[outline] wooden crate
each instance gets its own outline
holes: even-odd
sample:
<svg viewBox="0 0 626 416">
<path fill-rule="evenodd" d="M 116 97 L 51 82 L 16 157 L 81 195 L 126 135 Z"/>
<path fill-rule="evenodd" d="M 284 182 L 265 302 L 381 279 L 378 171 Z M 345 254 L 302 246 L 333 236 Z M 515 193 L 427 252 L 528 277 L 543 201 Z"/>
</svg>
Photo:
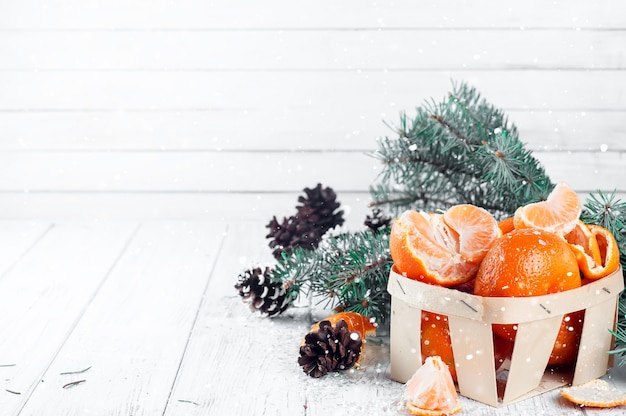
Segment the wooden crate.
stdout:
<svg viewBox="0 0 626 416">
<path fill-rule="evenodd" d="M 624 286 L 621 268 L 611 275 L 576 289 L 550 295 L 514 298 L 482 297 L 409 279 L 392 269 L 387 288 L 392 297 L 390 345 L 391 349 L 391 379 L 405 383 L 421 364 L 420 331 L 422 310 L 447 315 L 448 319 L 460 394 L 495 407 L 524 399 L 567 384 L 579 384 L 604 375 L 609 366 L 609 352 L 614 338 L 609 330 L 615 326 L 618 296 Z M 585 309 L 585 317 L 580 345 L 573 373 L 564 374 L 547 371 L 546 366 L 564 314 Z M 505 385 L 498 377 L 495 368 L 492 328 L 493 324 L 519 324 Z M 497 387 L 504 384 L 504 389 Z"/>
</svg>

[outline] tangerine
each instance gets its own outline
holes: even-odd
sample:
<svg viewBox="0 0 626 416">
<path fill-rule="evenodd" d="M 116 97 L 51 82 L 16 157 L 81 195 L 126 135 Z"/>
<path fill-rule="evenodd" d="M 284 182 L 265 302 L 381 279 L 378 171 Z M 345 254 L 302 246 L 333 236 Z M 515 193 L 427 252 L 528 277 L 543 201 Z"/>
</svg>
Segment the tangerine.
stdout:
<svg viewBox="0 0 626 416">
<path fill-rule="evenodd" d="M 561 182 L 557 184 L 548 196 L 546 200 L 525 205 L 520 207 L 515 211 L 514 218 L 514 226 L 516 229 L 527 228 L 536 228 L 563 235 L 569 232 L 576 226 L 582 210 L 580 201 L 575 191 L 570 188 L 567 184 Z"/>
<path fill-rule="evenodd" d="M 358 332 L 364 341 L 367 335 L 375 335 L 377 327 L 373 320 L 365 316 L 355 312 L 339 312 L 341 313 L 336 313 L 324 319 L 334 325 L 340 320 L 344 320 L 346 323 L 349 331 L 354 332 L 354 331 Z M 311 332 L 316 332 L 319 328 L 319 322 L 311 327 Z"/>
<path fill-rule="evenodd" d="M 451 342 L 448 320 L 447 316 L 434 313 L 422 310 L 421 315 L 421 327 L 420 332 L 421 350 L 422 364 L 428 357 L 435 356 L 439 356 L 443 362 L 447 365 L 454 381 L 457 380 L 456 370 Z"/>
<path fill-rule="evenodd" d="M 515 229 L 514 222 L 514 217 L 509 217 L 507 218 L 502 220 L 498 222 L 498 226 L 503 234 L 505 234 Z"/>
<path fill-rule="evenodd" d="M 406 211 L 394 221 L 390 236 L 390 252 L 396 268 L 399 272 L 407 277 L 429 283 L 448 287 L 465 283 L 474 277 L 483 258 L 493 243 L 502 234 L 496 221 L 490 213 L 483 209 L 469 204 L 460 204 L 452 207 L 442 214 L 411 211 Z"/>
<path fill-rule="evenodd" d="M 543 295 L 570 290 L 581 286 L 581 279 L 577 259 L 567 242 L 557 234 L 538 229 L 523 228 L 509 232 L 498 239 L 483 260 L 477 274 L 475 284 L 475 294 L 481 296 L 504 297 L 521 297 Z M 580 336 L 580 329 L 572 324 L 579 318 L 570 314 L 565 316 L 555 343 L 560 348 L 551 358 L 549 365 L 566 364 L 560 357 L 575 357 L 577 352 L 577 343 L 568 337 L 573 335 Z M 493 331 L 510 341 L 514 341 L 518 326 L 511 324 L 493 324 Z"/>
<path fill-rule="evenodd" d="M 460 411 L 462 407 L 459 403 L 458 396 L 448 366 L 437 356 L 427 358 L 423 365 L 418 369 L 406 383 L 405 388 L 406 407 L 412 414 L 426 416 L 441 416 L 454 414 Z"/>
</svg>

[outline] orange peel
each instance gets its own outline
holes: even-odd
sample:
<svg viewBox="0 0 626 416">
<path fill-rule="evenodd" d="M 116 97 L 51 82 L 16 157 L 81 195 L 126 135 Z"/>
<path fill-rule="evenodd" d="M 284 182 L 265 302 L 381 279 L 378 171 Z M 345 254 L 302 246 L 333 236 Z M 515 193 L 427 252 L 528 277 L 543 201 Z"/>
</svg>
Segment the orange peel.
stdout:
<svg viewBox="0 0 626 416">
<path fill-rule="evenodd" d="M 610 386 L 608 382 L 600 379 L 594 379 L 580 385 L 562 388 L 560 391 L 561 396 L 571 402 L 582 406 L 606 408 L 620 406 L 626 404 L 626 393 Z"/>
</svg>

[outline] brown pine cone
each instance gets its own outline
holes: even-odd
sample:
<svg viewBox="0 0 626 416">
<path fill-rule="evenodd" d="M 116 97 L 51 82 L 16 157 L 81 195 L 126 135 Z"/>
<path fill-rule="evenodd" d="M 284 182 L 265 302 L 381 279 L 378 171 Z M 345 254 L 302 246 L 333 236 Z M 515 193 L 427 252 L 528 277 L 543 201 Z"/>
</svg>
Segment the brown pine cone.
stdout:
<svg viewBox="0 0 626 416">
<path fill-rule="evenodd" d="M 239 275 L 239 279 L 235 287 L 238 291 L 244 302 L 249 304 L 251 311 L 256 312 L 270 316 L 274 316 L 283 312 L 290 306 L 290 297 L 286 290 L 280 282 L 275 282 L 271 280 L 271 270 L 268 266 L 263 270 L 257 267 L 246 271 Z"/>
<path fill-rule="evenodd" d="M 287 255 L 295 248 L 301 247 L 308 250 L 315 249 L 327 231 L 344 223 L 343 211 L 337 211 L 340 205 L 336 198 L 336 194 L 330 187 L 324 188 L 318 183 L 317 187 L 304 189 L 306 196 L 299 196 L 298 201 L 301 205 L 296 206 L 297 211 L 296 215 L 283 219 L 279 222 L 275 215 L 266 226 L 270 230 L 266 237 L 271 239 L 269 246 L 273 249 L 273 254 L 276 259 L 280 260 L 284 251 Z"/>
<path fill-rule="evenodd" d="M 300 355 L 298 362 L 306 374 L 317 379 L 329 372 L 345 370 L 354 366 L 358 361 L 363 343 L 359 333 L 355 331 L 349 331 L 348 326 L 344 320 L 340 320 L 333 326 L 330 322 L 325 320 L 320 322 L 318 331 L 309 332 L 305 337 L 304 343 L 300 348 Z"/>
</svg>

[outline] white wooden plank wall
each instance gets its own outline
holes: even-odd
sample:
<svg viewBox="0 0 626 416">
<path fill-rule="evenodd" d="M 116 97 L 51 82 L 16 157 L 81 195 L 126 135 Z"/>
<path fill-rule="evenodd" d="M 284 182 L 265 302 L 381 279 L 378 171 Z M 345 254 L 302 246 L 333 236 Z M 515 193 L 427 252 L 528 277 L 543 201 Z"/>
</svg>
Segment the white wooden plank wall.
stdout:
<svg viewBox="0 0 626 416">
<path fill-rule="evenodd" d="M 626 5 L 620 1 L 449 1 L 445 2 L 330 0 L 302 1 L 275 0 L 169 1 L 59 1 L 23 0 L 0 5 L 0 218 L 51 219 L 116 218 L 265 219 L 273 215 L 290 215 L 302 188 L 321 182 L 334 188 L 349 213 L 348 222 L 360 223 L 367 210 L 368 190 L 378 171 L 377 163 L 365 153 L 376 149 L 376 137 L 392 134 L 384 122 L 395 123 L 403 110 L 410 113 L 426 99 L 444 97 L 454 80 L 471 82 L 491 102 L 505 110 L 554 180 L 565 180 L 581 192 L 616 189 L 625 196 L 626 155 Z"/>
</svg>

